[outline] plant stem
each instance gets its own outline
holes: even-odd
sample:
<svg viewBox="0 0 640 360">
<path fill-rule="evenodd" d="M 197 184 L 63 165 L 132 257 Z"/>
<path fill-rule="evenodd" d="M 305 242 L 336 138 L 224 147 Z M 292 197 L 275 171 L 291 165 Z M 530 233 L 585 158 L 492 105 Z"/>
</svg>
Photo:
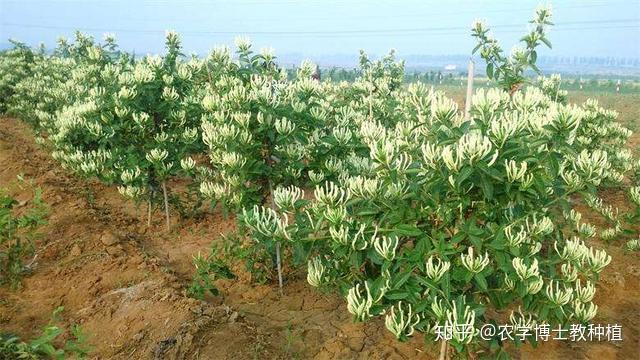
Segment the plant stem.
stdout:
<svg viewBox="0 0 640 360">
<path fill-rule="evenodd" d="M 282 297 L 283 294 L 283 287 L 282 268 L 281 263 L 280 244 L 279 240 L 276 244 L 276 264 L 278 275 L 279 288 L 279 292 Z M 271 208 L 276 212 L 276 207 L 274 199 L 273 188 L 271 181 L 268 181 L 269 186 L 270 200 L 271 204 Z"/>
<path fill-rule="evenodd" d="M 165 213 L 166 219 L 166 223 L 167 231 L 170 231 L 170 218 L 168 202 L 168 198 L 165 181 L 162 182 L 162 186 L 164 201 Z"/>
<path fill-rule="evenodd" d="M 441 340 L 441 344 L 440 351 L 439 360 L 443 360 L 447 359 L 447 355 L 448 343 L 446 340 Z"/>
<path fill-rule="evenodd" d="M 281 265 L 280 246 L 280 242 L 276 242 L 276 260 L 278 275 L 279 287 L 279 291 L 281 297 L 283 294 L 283 282 Z"/>
<path fill-rule="evenodd" d="M 148 200 L 148 208 L 147 225 L 149 229 L 151 226 L 152 205 L 152 200 L 154 193 L 153 189 L 151 192 L 151 195 Z"/>
</svg>

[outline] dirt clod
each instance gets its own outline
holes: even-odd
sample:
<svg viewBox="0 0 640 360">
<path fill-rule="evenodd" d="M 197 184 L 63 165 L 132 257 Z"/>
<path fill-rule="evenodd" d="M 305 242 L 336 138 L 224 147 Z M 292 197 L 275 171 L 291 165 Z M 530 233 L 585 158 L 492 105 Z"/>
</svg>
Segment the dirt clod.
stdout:
<svg viewBox="0 0 640 360">
<path fill-rule="evenodd" d="M 111 232 L 106 231 L 108 232 L 105 232 L 101 235 L 100 240 L 103 244 L 107 246 L 111 246 L 116 244 L 120 241 L 119 240 L 117 236 Z"/>
<path fill-rule="evenodd" d="M 69 254 L 69 255 L 73 257 L 77 257 L 77 256 L 81 255 L 82 250 L 78 244 L 75 244 L 72 248 Z"/>
</svg>

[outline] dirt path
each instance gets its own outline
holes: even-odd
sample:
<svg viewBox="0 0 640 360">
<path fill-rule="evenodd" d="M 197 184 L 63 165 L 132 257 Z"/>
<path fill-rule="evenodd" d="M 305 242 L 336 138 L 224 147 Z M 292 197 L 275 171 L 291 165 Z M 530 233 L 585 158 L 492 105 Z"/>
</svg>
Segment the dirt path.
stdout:
<svg viewBox="0 0 640 360">
<path fill-rule="evenodd" d="M 27 338 L 37 335 L 57 306 L 64 306 L 63 319 L 68 322 L 80 324 L 89 337 L 90 344 L 94 347 L 93 357 L 103 359 L 181 358 L 195 354 L 207 344 L 201 343 L 205 333 L 208 341 L 226 344 L 221 346 L 209 348 L 207 353 L 210 358 L 249 358 L 253 356 L 271 356 L 280 352 L 261 340 L 256 328 L 225 304 L 216 306 L 184 297 L 180 291 L 182 285 L 176 277 L 166 272 L 160 260 L 148 254 L 141 244 L 143 237 L 136 234 L 137 222 L 117 207 L 106 207 L 82 194 L 103 192 L 105 188 L 97 184 L 82 182 L 67 175 L 41 150 L 35 146 L 32 138 L 21 123 L 10 119 L 0 119 L 0 186 L 11 186 L 19 173 L 42 188 L 45 200 L 51 209 L 49 224 L 42 229 L 43 237 L 37 242 L 38 259 L 32 275 L 24 278 L 22 290 L 15 291 L 0 288 L 0 326 L 2 330 L 15 333 Z M 29 191 L 17 192 L 17 198 L 29 199 Z M 260 345 L 252 348 L 246 344 Z"/>
<path fill-rule="evenodd" d="M 0 302 L 0 326 L 25 336 L 33 335 L 47 320 L 55 306 L 65 305 L 65 318 L 78 323 L 90 334 L 96 358 L 152 358 L 164 349 L 166 358 L 239 359 L 252 358 L 383 359 L 432 359 L 437 357 L 437 346 L 425 346 L 420 336 L 406 343 L 397 342 L 379 319 L 365 324 L 353 324 L 343 300 L 332 294 L 322 294 L 308 286 L 303 273 L 291 274 L 286 278 L 285 295 L 280 299 L 273 285 L 252 285 L 246 274 L 239 272 L 239 279 L 220 283 L 223 297 L 214 300 L 215 305 L 186 298 L 184 292 L 192 273 L 191 257 L 199 251 L 207 252 L 210 243 L 232 228 L 235 221 L 214 213 L 200 220 L 182 220 L 169 235 L 163 232 L 161 215 L 149 231 L 140 219 L 138 210 L 118 194 L 116 190 L 97 183 L 74 179 L 63 170 L 34 142 L 25 125 L 14 119 L 0 119 L 0 184 L 8 184 L 20 173 L 43 188 L 46 202 L 52 207 L 52 213 L 39 246 L 41 254 L 33 275 L 25 279 L 23 291 L 14 292 L 0 291 L 0 297 L 7 300 Z M 534 350 L 528 346 L 512 352 L 515 358 L 601 358 L 634 358 L 640 348 L 640 262 L 635 255 L 622 253 L 619 243 L 607 249 L 613 257 L 612 264 L 603 274 L 595 301 L 601 307 L 595 322 L 623 325 L 623 344 L 549 342 Z"/>
</svg>

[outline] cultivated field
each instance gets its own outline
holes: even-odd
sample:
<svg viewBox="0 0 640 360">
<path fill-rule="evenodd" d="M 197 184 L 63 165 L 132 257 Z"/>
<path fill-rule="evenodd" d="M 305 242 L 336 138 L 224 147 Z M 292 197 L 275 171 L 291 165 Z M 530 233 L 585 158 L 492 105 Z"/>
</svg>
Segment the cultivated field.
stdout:
<svg viewBox="0 0 640 360">
<path fill-rule="evenodd" d="M 547 36 L 553 12 L 546 6 L 537 8 L 520 45 L 507 54 L 482 21 L 473 22 L 470 33 L 478 44 L 472 52 L 483 60 L 483 84 L 465 89 L 462 84 L 420 82 L 427 74 L 407 76 L 394 51 L 376 61 L 361 51 L 357 70 L 333 72 L 349 81 L 321 78 L 319 67 L 309 60 L 294 69 L 281 68 L 271 48 L 256 52 L 247 38 L 236 38 L 235 48 L 215 47 L 206 57 L 186 56 L 178 33 L 166 31 L 164 53 L 139 57 L 121 50 L 111 34 L 102 43 L 78 31 L 73 40 L 61 39 L 50 52 L 13 41 L 14 48 L 0 53 L 0 240 L 0 359 L 76 358 L 119 359 L 559 359 L 637 359 L 640 344 L 640 95 L 633 80 L 626 81 L 621 92 L 612 91 L 610 80 L 579 91 L 574 78 L 565 89 L 560 75 L 543 76 L 537 67 L 538 49 L 552 46 Z"/>
<path fill-rule="evenodd" d="M 81 325 L 93 347 L 92 356 L 100 358 L 149 358 L 150 354 L 166 354 L 167 358 L 284 358 L 435 359 L 438 345 L 426 346 L 419 336 L 406 343 L 400 343 L 385 329 L 382 319 L 362 324 L 353 322 L 341 297 L 333 293 L 319 293 L 308 286 L 304 271 L 287 271 L 285 292 L 282 298 L 277 294 L 277 284 L 255 285 L 239 264 L 232 264 L 240 279 L 220 282 L 221 295 L 202 302 L 184 296 L 193 272 L 192 256 L 200 251 L 206 253 L 211 242 L 220 241 L 219 234 L 235 229 L 234 218 L 225 219 L 216 210 L 197 220 L 182 220 L 167 234 L 159 220 L 148 230 L 140 211 L 120 197 L 116 189 L 93 182 L 87 183 L 76 178 L 56 164 L 45 151 L 36 144 L 29 128 L 17 119 L 4 118 L 0 132 L 0 182 L 9 186 L 18 199 L 30 199 L 30 190 L 16 187 L 16 176 L 21 175 L 42 188 L 45 202 L 51 207 L 51 216 L 36 244 L 39 256 L 32 274 L 24 278 L 22 289 L 15 292 L 2 287 L 0 308 L 2 329 L 27 338 L 39 335 L 40 329 L 48 323 L 53 308 L 64 306 L 63 321 Z M 527 345 L 520 349 L 509 349 L 515 358 L 570 358 L 633 359 L 640 345 L 640 263 L 636 254 L 623 252 L 621 242 L 604 243 L 594 239 L 593 244 L 605 247 L 613 259 L 610 266 L 603 272 L 595 300 L 600 312 L 593 322 L 622 324 L 625 341 L 620 344 L 591 342 L 587 343 L 551 342 L 535 349 Z M 636 130 L 640 116 L 640 94 L 594 96 L 604 105 L 620 112 L 620 121 Z M 603 197 L 624 208 L 623 194 L 608 190 Z M 629 141 L 637 152 L 640 135 L 637 131 Z M 570 101 L 582 101 L 586 95 L 572 91 Z M 461 93 L 452 97 L 461 100 Z"/>
</svg>

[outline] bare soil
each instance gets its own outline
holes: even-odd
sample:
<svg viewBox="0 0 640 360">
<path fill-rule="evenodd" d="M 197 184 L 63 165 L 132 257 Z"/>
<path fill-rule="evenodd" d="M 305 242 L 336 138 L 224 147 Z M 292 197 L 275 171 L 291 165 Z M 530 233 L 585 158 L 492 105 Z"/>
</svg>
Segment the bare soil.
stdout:
<svg viewBox="0 0 640 360">
<path fill-rule="evenodd" d="M 97 359 L 254 359 L 314 358 L 319 359 L 436 359 L 440 347 L 436 344 L 425 344 L 420 336 L 400 344 L 385 328 L 380 318 L 362 325 L 353 323 L 344 301 L 336 294 L 323 294 L 308 286 L 303 273 L 286 271 L 284 296 L 280 297 L 275 284 L 255 285 L 239 264 L 233 264 L 239 279 L 220 282 L 221 296 L 205 302 L 187 298 L 184 293 L 193 273 L 192 256 L 200 251 L 206 254 L 212 241 L 219 241 L 219 235 L 234 230 L 234 220 L 214 211 L 202 219 L 175 219 L 171 233 L 164 231 L 162 213 L 155 213 L 153 226 L 148 230 L 141 210 L 123 199 L 114 188 L 71 176 L 54 162 L 43 148 L 36 145 L 26 125 L 15 119 L 0 120 L 0 186 L 10 186 L 20 174 L 41 187 L 52 212 L 37 244 L 38 256 L 33 273 L 24 278 L 22 289 L 14 291 L 0 287 L 0 329 L 28 338 L 37 335 L 57 306 L 64 306 L 63 316 L 66 322 L 80 324 L 94 347 L 91 356 Z M 622 325 L 624 341 L 619 343 L 550 341 L 534 349 L 527 345 L 519 349 L 508 349 L 514 358 L 526 359 L 638 359 L 640 351 L 640 264 L 637 254 L 623 253 L 620 241 L 607 246 L 596 240 L 593 245 L 604 246 L 614 259 L 602 275 L 595 301 L 600 312 L 594 323 Z M 605 196 L 615 204 L 624 204 L 621 194 L 613 192 Z M 28 191 L 13 187 L 19 198 L 28 199 Z"/>
</svg>

